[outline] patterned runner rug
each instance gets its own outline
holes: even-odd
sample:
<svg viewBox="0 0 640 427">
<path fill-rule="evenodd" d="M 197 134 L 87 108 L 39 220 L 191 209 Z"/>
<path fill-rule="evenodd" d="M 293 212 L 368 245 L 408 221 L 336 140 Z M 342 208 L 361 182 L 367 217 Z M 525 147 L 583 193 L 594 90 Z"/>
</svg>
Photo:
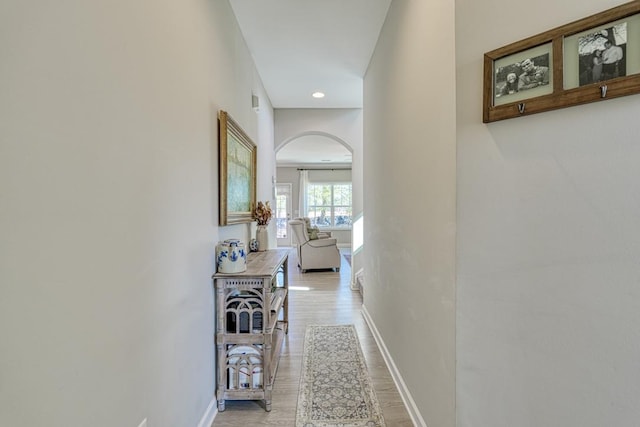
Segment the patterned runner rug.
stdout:
<svg viewBox="0 0 640 427">
<path fill-rule="evenodd" d="M 370 379 L 354 325 L 333 325 L 327 326 L 313 325 L 307 327 L 305 336 L 303 362 L 296 416 L 296 427 L 385 427 L 383 416 Z"/>
</svg>

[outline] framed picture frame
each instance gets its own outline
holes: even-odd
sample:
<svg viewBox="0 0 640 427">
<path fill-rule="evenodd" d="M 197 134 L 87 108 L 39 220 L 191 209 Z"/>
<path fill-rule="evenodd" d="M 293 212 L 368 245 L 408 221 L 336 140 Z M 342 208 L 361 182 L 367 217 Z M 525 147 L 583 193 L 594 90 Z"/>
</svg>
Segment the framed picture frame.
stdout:
<svg viewBox="0 0 640 427">
<path fill-rule="evenodd" d="M 220 110 L 218 114 L 219 128 L 219 225 L 223 226 L 235 224 L 252 222 L 254 209 L 256 204 L 256 180 L 257 146 L 231 117 L 226 111 Z"/>
<path fill-rule="evenodd" d="M 486 53 L 484 57 L 483 102 L 483 122 L 487 123 L 592 102 L 640 93 L 640 0 L 635 0 L 622 5 Z"/>
<path fill-rule="evenodd" d="M 553 56 L 551 42 L 542 45 L 521 51 L 498 59 L 494 61 L 493 86 L 494 105 L 501 105 L 513 102 L 550 94 L 553 92 L 553 73 L 552 62 Z"/>
<path fill-rule="evenodd" d="M 566 87 L 573 87 L 586 85 L 626 76 L 626 64 L 628 56 L 626 51 L 627 37 L 627 21 L 616 23 L 611 23 L 604 28 L 592 29 L 583 34 L 575 35 L 564 40 L 564 49 L 567 53 L 564 68 L 566 72 L 564 78 Z M 573 46 L 571 41 L 577 39 L 577 46 Z"/>
</svg>

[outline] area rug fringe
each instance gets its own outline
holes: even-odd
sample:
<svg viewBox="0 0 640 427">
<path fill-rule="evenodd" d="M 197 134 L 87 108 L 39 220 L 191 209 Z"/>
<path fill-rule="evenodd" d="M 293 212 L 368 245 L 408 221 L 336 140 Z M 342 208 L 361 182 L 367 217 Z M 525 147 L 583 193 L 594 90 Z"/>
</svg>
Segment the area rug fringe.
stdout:
<svg viewBox="0 0 640 427">
<path fill-rule="evenodd" d="M 305 335 L 303 362 L 296 416 L 296 427 L 386 427 L 380 406 L 370 379 L 354 325 L 311 325 L 307 327 Z"/>
</svg>

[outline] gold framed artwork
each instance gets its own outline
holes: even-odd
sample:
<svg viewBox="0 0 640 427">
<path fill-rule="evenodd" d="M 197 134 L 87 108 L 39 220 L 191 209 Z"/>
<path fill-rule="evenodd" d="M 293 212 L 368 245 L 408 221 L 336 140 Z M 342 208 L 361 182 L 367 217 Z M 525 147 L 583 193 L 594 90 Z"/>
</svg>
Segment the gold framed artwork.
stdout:
<svg viewBox="0 0 640 427">
<path fill-rule="evenodd" d="M 640 0 L 636 0 L 486 53 L 484 57 L 483 110 L 483 122 L 487 123 L 597 101 L 640 93 Z"/>
<path fill-rule="evenodd" d="M 219 128 L 219 226 L 246 223 L 253 221 L 253 212 L 256 202 L 256 174 L 257 148 L 255 144 L 227 112 L 220 110 L 218 114 Z"/>
</svg>

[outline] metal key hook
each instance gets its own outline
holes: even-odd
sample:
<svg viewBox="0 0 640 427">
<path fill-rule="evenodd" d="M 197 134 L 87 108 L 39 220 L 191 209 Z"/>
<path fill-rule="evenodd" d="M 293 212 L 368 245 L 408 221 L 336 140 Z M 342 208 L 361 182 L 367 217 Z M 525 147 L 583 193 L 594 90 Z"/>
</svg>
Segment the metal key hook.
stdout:
<svg viewBox="0 0 640 427">
<path fill-rule="evenodd" d="M 518 110 L 520 114 L 523 114 L 525 110 L 525 103 L 519 103 L 518 106 Z"/>
<path fill-rule="evenodd" d="M 601 94 L 601 98 L 605 98 L 606 97 L 607 89 L 608 89 L 607 85 L 602 85 L 601 87 L 600 85 Z"/>
</svg>

